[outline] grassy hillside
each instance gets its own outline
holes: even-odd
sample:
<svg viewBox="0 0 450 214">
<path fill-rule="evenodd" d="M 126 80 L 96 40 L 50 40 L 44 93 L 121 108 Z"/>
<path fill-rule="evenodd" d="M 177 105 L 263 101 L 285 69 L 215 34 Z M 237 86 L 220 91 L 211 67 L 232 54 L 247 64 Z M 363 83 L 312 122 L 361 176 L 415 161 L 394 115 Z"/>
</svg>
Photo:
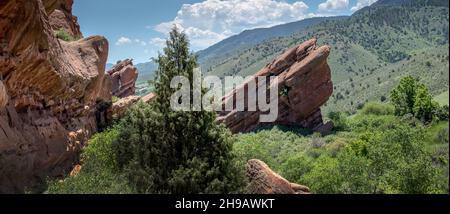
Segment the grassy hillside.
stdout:
<svg viewBox="0 0 450 214">
<path fill-rule="evenodd" d="M 267 28 L 259 28 L 245 31 L 237 35 L 232 36 L 204 50 L 198 52 L 199 62 L 207 64 L 214 63 L 215 58 L 220 58 L 228 55 L 242 48 L 246 48 L 259 43 L 267 39 L 277 37 L 288 36 L 301 31 L 308 27 L 316 25 L 323 22 L 327 20 L 337 20 L 345 18 L 345 16 L 338 16 L 336 17 L 317 17 L 306 19 L 300 21 L 279 25 L 273 27 Z"/>
<path fill-rule="evenodd" d="M 245 76 L 253 74 L 260 69 L 287 48 L 294 46 L 312 37 L 317 37 L 319 44 L 328 44 L 332 46 L 332 52 L 329 61 L 332 71 L 332 76 L 336 92 L 324 108 L 325 113 L 331 110 L 354 112 L 368 101 L 389 99 L 388 93 L 397 82 L 401 76 L 409 74 L 417 77 L 429 87 L 434 95 L 438 95 L 448 90 L 448 67 L 448 41 L 449 13 L 448 2 L 415 0 L 405 5 L 400 0 L 394 4 L 390 1 L 381 2 L 357 12 L 352 16 L 346 19 L 326 21 L 318 25 L 307 28 L 302 32 L 290 36 L 273 38 L 248 48 L 241 49 L 228 56 L 219 57 L 212 61 L 217 63 L 202 64 L 202 69 L 209 74 L 222 76 L 231 75 L 241 75 Z"/>
</svg>

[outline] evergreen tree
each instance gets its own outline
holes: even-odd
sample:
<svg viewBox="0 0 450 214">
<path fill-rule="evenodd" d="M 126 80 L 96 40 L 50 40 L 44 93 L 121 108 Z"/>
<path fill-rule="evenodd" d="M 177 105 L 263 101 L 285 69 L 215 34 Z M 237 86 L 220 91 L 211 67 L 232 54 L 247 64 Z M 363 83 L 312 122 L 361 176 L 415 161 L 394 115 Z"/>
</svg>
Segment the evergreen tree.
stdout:
<svg viewBox="0 0 450 214">
<path fill-rule="evenodd" d="M 175 27 L 172 31 L 164 49 L 164 53 L 158 57 L 159 68 L 155 82 L 156 101 L 149 105 L 141 103 L 130 110 L 121 123 L 120 134 L 114 145 L 118 165 L 128 176 L 131 183 L 138 192 L 145 193 L 181 193 L 185 194 L 206 193 L 228 193 L 240 191 L 244 181 L 241 170 L 238 169 L 232 151 L 233 137 L 228 129 L 221 124 L 215 122 L 216 117 L 215 112 L 198 111 L 194 112 L 174 111 L 170 108 L 170 98 L 176 89 L 170 88 L 170 82 L 174 76 L 184 76 L 190 79 L 192 88 L 193 70 L 197 66 L 195 54 L 189 52 L 189 43 L 187 37 Z"/>
</svg>

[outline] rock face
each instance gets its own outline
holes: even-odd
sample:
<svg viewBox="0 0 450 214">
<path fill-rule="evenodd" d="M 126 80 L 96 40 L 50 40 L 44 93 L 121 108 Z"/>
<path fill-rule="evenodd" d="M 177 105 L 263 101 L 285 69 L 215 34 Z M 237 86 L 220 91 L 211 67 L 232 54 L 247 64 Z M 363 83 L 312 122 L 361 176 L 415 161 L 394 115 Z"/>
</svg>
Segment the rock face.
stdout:
<svg viewBox="0 0 450 214">
<path fill-rule="evenodd" d="M 248 194 L 310 194 L 310 189 L 305 186 L 293 183 L 291 183 L 276 173 L 271 170 L 265 163 L 259 160 L 254 159 L 248 161 L 247 166 L 247 175 L 249 182 L 247 189 Z"/>
<path fill-rule="evenodd" d="M 263 76 L 267 77 L 274 76 L 278 76 L 278 86 L 279 92 L 285 92 L 279 94 L 279 111 L 278 118 L 274 124 L 301 127 L 316 130 L 323 130 L 324 128 L 320 107 L 327 102 L 333 91 L 333 87 L 330 69 L 327 63 L 327 58 L 330 53 L 330 46 L 317 47 L 316 43 L 316 39 L 311 39 L 298 46 L 292 48 L 286 51 L 280 56 L 254 75 L 253 79 L 257 80 L 257 77 Z M 265 124 L 258 122 L 261 114 L 260 110 L 240 112 L 236 111 L 226 112 L 227 111 L 220 112 L 218 121 L 223 123 L 231 129 L 233 133 L 250 131 Z M 244 100 L 236 100 L 236 91 L 242 90 L 247 94 L 250 79 L 229 94 L 222 98 L 224 106 L 227 102 L 233 103 L 244 102 L 245 110 L 249 109 L 247 104 L 249 97 L 245 96 Z M 330 124 L 324 127 L 330 127 Z"/>
<path fill-rule="evenodd" d="M 1 80 L 0 81 L 0 108 L 1 108 L 5 107 L 8 101 L 8 97 L 7 95 L 6 88 Z"/>
<path fill-rule="evenodd" d="M 128 59 L 119 62 L 115 65 L 113 67 L 110 71 L 106 72 L 111 76 L 112 82 L 112 92 L 113 96 L 118 96 L 116 97 L 123 98 L 129 96 L 135 95 L 135 87 L 136 81 L 138 77 L 138 72 L 136 67 L 134 67 L 132 60 Z"/>
<path fill-rule="evenodd" d="M 73 42 L 67 42 L 57 39 L 54 35 L 54 29 L 60 26 L 69 29 L 72 34 L 81 36 L 76 19 L 70 13 L 72 0 L 1 0 L 0 5 L 0 149 L 0 193 L 14 193 L 23 192 L 25 186 L 33 188 L 48 176 L 59 176 L 69 173 L 73 166 L 78 160 L 79 151 L 91 135 L 97 131 L 97 122 L 102 112 L 106 111 L 105 103 L 111 100 L 111 79 L 104 73 L 108 52 L 108 41 L 103 37 L 97 36 L 86 38 Z M 55 21 L 61 12 L 65 16 L 60 25 Z"/>
<path fill-rule="evenodd" d="M 47 0 L 45 4 L 46 4 L 47 11 L 53 11 L 48 14 L 51 27 L 54 31 L 63 30 L 67 32 L 76 38 L 83 38 L 77 19 L 77 17 L 72 15 L 72 10 L 73 0 Z"/>
</svg>

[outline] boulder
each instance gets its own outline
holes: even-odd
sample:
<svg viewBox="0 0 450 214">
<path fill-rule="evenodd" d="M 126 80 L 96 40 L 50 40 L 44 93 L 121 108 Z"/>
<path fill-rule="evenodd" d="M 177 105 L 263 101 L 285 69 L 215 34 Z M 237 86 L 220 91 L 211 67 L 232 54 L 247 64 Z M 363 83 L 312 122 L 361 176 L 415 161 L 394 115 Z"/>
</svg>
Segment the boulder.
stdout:
<svg viewBox="0 0 450 214">
<path fill-rule="evenodd" d="M 123 98 L 129 96 L 135 95 L 136 87 L 135 87 L 138 76 L 138 71 L 136 67 L 135 68 L 131 59 L 125 59 L 127 60 L 120 61 L 115 65 L 113 67 L 110 71 L 106 72 L 110 75 L 112 82 L 112 92 L 113 96 L 118 96 L 116 97 Z"/>
<path fill-rule="evenodd" d="M 312 39 L 299 45 L 289 49 L 258 72 L 252 77 L 222 98 L 222 104 L 231 103 L 244 102 L 245 109 L 247 110 L 249 97 L 247 96 L 242 100 L 236 100 L 236 91 L 244 91 L 247 95 L 248 89 L 249 81 L 253 80 L 257 81 L 257 77 L 265 77 L 278 76 L 278 89 L 279 93 L 278 98 L 279 102 L 278 107 L 278 117 L 276 121 L 268 124 L 260 123 L 260 116 L 263 112 L 261 110 L 240 112 L 238 111 L 223 111 L 219 113 L 218 121 L 223 123 L 235 133 L 250 131 L 260 126 L 277 124 L 282 125 L 299 127 L 317 130 L 324 125 L 323 122 L 320 107 L 327 102 L 333 91 L 333 87 L 330 68 L 327 63 L 327 58 L 330 53 L 330 47 L 325 45 L 320 47 L 316 45 L 316 39 Z M 263 90 L 267 90 L 267 94 L 269 94 L 268 88 Z"/>
<path fill-rule="evenodd" d="M 276 173 L 271 170 L 265 163 L 257 159 L 253 159 L 248 161 L 247 166 L 247 177 L 249 182 L 247 188 L 247 193 L 252 194 L 310 194 L 310 189 L 307 187 L 299 184 L 291 183 Z"/>
<path fill-rule="evenodd" d="M 81 39 L 75 42 L 66 42 L 55 38 L 53 25 L 50 16 L 59 9 L 65 13 L 70 13 L 72 0 L 1 0 L 0 5 L 0 66 L 0 76 L 1 78 L 0 90 L 0 193 L 19 193 L 24 191 L 26 186 L 32 190 L 39 187 L 47 177 L 58 177 L 69 174 L 75 164 L 79 163 L 79 152 L 93 133 L 97 131 L 97 114 L 107 109 L 98 109 L 99 103 L 106 103 L 111 101 L 111 79 L 105 73 L 105 67 L 108 54 L 108 42 L 104 37 L 96 36 Z M 71 33 L 78 35 L 78 31 L 75 27 Z M 73 25 L 77 26 L 76 19 L 72 19 Z"/>
</svg>

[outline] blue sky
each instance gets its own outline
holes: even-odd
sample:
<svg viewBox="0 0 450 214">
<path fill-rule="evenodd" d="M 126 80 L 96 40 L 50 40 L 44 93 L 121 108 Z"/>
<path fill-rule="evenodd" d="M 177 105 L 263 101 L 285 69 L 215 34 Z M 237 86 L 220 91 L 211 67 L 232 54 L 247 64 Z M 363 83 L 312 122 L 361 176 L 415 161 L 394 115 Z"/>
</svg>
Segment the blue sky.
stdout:
<svg viewBox="0 0 450 214">
<path fill-rule="evenodd" d="M 110 49 L 108 62 L 113 63 L 120 59 L 133 58 L 136 63 L 146 62 L 160 51 L 168 32 L 173 25 L 179 26 L 189 37 L 191 41 L 191 48 L 195 51 L 201 50 L 221 40 L 245 30 L 260 27 L 269 27 L 275 25 L 304 19 L 309 17 L 320 16 L 349 15 L 358 9 L 371 4 L 377 0 L 241 0 L 114 0 L 75 0 L 73 12 L 78 18 L 84 36 L 103 35 L 109 40 Z"/>
</svg>

